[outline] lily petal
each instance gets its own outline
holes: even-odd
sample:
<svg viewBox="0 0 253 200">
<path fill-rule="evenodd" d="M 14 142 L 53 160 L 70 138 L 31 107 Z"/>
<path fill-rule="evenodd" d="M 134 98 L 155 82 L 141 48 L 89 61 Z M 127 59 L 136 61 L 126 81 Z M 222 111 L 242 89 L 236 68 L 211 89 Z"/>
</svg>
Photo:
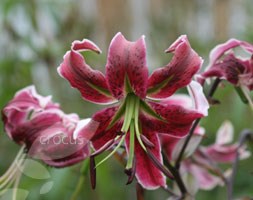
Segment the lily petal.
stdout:
<svg viewBox="0 0 253 200">
<path fill-rule="evenodd" d="M 151 160 L 138 142 L 136 142 L 135 146 L 136 166 L 136 177 L 138 181 L 142 186 L 143 188 L 151 190 L 157 189 L 159 187 L 166 187 L 166 181 L 165 177 L 159 169 L 155 167 Z M 154 147 L 150 149 L 150 150 L 160 163 L 163 163 L 162 159 L 160 142 L 158 137 L 155 133 L 144 127 L 143 127 L 142 131 L 146 138 L 154 144 Z M 126 144 L 127 150 L 129 147 L 129 137 L 126 137 Z M 135 141 L 137 141 L 137 138 L 136 139 Z"/>
<path fill-rule="evenodd" d="M 233 162 L 236 157 L 238 146 L 237 144 L 233 144 L 231 145 L 212 145 L 206 148 L 205 151 L 208 156 L 213 160 L 217 162 L 224 163 L 229 163 Z"/>
<path fill-rule="evenodd" d="M 232 83 L 232 84 L 237 85 L 239 80 L 239 75 L 243 74 L 246 71 L 245 62 L 237 58 L 231 53 L 232 54 L 227 55 L 222 62 L 219 62 L 214 64 L 206 71 L 201 74 L 201 78 L 203 79 L 211 77 L 218 77 L 222 79 L 225 79 Z"/>
<path fill-rule="evenodd" d="M 234 131 L 232 123 L 229 121 L 224 121 L 219 129 L 218 129 L 216 137 L 216 141 L 215 143 L 219 145 L 222 145 L 231 143 L 233 140 Z"/>
<path fill-rule="evenodd" d="M 189 86 L 188 89 L 189 93 L 193 99 L 194 107 L 198 112 L 203 114 L 203 116 L 207 116 L 208 114 L 209 104 L 203 92 L 203 88 L 202 87 L 198 82 L 194 81 L 192 81 Z"/>
<path fill-rule="evenodd" d="M 195 110 L 187 109 L 182 106 L 175 104 L 169 104 L 165 101 L 161 101 L 159 102 L 150 102 L 148 103 L 150 106 L 155 112 L 166 120 L 166 122 L 164 121 L 159 120 L 152 117 L 143 112 L 140 116 L 140 120 L 147 126 L 152 130 L 153 130 L 159 133 L 169 134 L 174 136 L 175 137 L 182 137 L 186 136 L 192 125 L 193 121 L 204 116 L 203 114 L 196 111 Z"/>
<path fill-rule="evenodd" d="M 171 96 L 176 90 L 185 86 L 189 84 L 194 74 L 198 72 L 201 66 L 203 61 L 201 57 L 199 57 L 197 53 L 192 49 L 189 43 L 186 35 L 183 35 L 176 40 L 166 51 L 168 53 L 173 52 L 174 54 L 172 60 L 169 64 L 162 68 L 155 70 L 151 75 L 148 80 L 148 96 L 154 98 L 165 98 Z"/>
<path fill-rule="evenodd" d="M 209 171 L 203 168 L 198 166 L 199 165 L 192 164 L 190 168 L 190 173 L 194 174 L 193 175 L 197 180 L 198 184 L 200 188 L 200 189 L 207 190 L 211 190 L 217 186 L 218 185 L 222 185 L 222 181 L 219 177 L 215 176 L 208 172 Z"/>
<path fill-rule="evenodd" d="M 211 52 L 209 58 L 210 61 L 207 67 L 207 69 L 215 64 L 222 55 L 226 52 L 230 50 L 239 46 L 240 46 L 246 51 L 252 54 L 253 52 L 253 45 L 250 44 L 246 42 L 235 39 L 231 39 L 226 42 L 222 44 L 216 46 Z"/>
<path fill-rule="evenodd" d="M 184 143 L 185 143 L 186 137 L 182 138 L 175 137 L 171 135 L 165 134 L 161 134 L 159 135 L 162 143 L 162 147 L 169 159 L 175 161 L 178 157 Z M 205 130 L 201 127 L 199 126 L 195 128 L 194 134 L 191 138 L 189 143 L 191 144 L 186 147 L 184 157 L 186 158 L 192 155 L 198 147 L 203 138 L 204 133 L 205 135 Z"/>
<path fill-rule="evenodd" d="M 85 159 L 90 155 L 90 142 L 81 138 L 73 139 L 73 133 L 79 118 L 77 119 L 78 116 L 73 114 L 69 115 L 61 115 L 61 121 L 57 121 L 52 124 L 49 124 L 47 127 L 43 126 L 42 129 L 37 129 L 31 138 L 34 140 L 30 141 L 25 141 L 29 149 L 28 154 L 34 158 L 42 160 L 47 164 L 51 166 L 58 167 L 64 167 L 72 165 Z M 31 127 L 32 130 L 35 127 Z"/>
<path fill-rule="evenodd" d="M 141 98 L 145 98 L 146 94 L 147 86 L 148 73 L 148 69 L 146 65 L 146 48 L 145 41 L 143 36 L 135 42 L 131 42 L 126 40 L 124 36 L 118 32 L 112 40 L 109 48 L 107 64 L 106 65 L 106 78 L 111 92 L 115 98 L 119 99 L 123 98 L 126 94 L 132 90 L 135 94 Z"/>
<path fill-rule="evenodd" d="M 87 50 L 94 51 L 100 53 L 101 51 L 94 43 L 88 40 L 84 39 L 83 41 L 74 41 L 72 44 L 71 51 L 69 51 L 65 54 L 64 59 L 60 66 L 58 68 L 58 72 L 61 76 L 69 81 L 72 87 L 77 88 L 81 93 L 83 98 L 89 101 L 100 104 L 109 104 L 117 101 L 110 95 L 104 74 L 98 70 L 94 70 L 86 63 L 84 58 L 78 51 L 89 51 Z"/>
<path fill-rule="evenodd" d="M 12 129 L 11 135 L 11 139 L 18 143 L 22 143 L 25 142 L 28 149 L 29 149 L 32 144 L 40 134 L 40 132 L 56 123 L 61 121 L 61 117 L 58 114 L 50 112 L 44 111 L 43 113 L 39 114 L 35 117 L 29 121 L 23 122 L 22 124 L 18 125 L 16 125 L 14 129 Z"/>
<path fill-rule="evenodd" d="M 118 106 L 113 106 L 115 107 L 106 108 L 99 111 L 92 116 L 92 121 L 95 122 L 96 130 L 93 135 L 91 139 L 93 147 L 97 150 L 104 146 L 107 142 L 114 139 L 120 132 L 123 123 L 121 119 L 119 119 L 117 123 L 114 124 L 111 128 L 107 129 L 108 126 L 119 108 Z M 85 130 L 84 132 L 81 131 L 78 136 L 81 137 L 87 138 L 87 136 Z M 90 125 L 94 127 L 94 123 L 90 123 L 92 124 Z M 86 126 L 87 130 L 88 126 Z"/>
</svg>

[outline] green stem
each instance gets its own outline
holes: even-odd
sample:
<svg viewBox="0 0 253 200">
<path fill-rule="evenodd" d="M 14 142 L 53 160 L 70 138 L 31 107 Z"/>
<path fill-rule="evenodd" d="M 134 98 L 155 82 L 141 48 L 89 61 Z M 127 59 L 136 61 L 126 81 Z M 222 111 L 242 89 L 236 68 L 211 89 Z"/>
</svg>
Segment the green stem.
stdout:
<svg viewBox="0 0 253 200">
<path fill-rule="evenodd" d="M 229 178 L 228 181 L 228 189 L 227 193 L 228 197 L 228 200 L 232 200 L 233 198 L 233 187 L 236 174 L 238 166 L 238 162 L 240 157 L 240 149 L 246 141 L 248 139 L 253 138 L 253 132 L 251 130 L 245 129 L 240 134 L 240 136 L 237 149 L 236 156 L 236 157 L 233 162 L 232 167 L 232 173 Z"/>
<path fill-rule="evenodd" d="M 77 200 L 79 195 L 82 190 L 84 185 L 85 177 L 83 174 L 79 179 L 78 183 L 73 194 L 72 195 L 71 200 Z"/>
<path fill-rule="evenodd" d="M 83 163 L 81 167 L 80 172 L 81 175 L 79 179 L 76 187 L 71 197 L 71 200 L 76 200 L 78 197 L 83 188 L 85 180 L 86 173 L 87 173 L 89 165 L 89 161 L 87 158 Z"/>
</svg>

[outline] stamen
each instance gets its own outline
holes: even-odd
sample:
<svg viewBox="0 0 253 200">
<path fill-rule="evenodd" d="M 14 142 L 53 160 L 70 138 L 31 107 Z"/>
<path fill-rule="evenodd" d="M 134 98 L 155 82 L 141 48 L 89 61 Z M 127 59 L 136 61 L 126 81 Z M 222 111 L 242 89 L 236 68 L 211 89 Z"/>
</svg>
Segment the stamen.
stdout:
<svg viewBox="0 0 253 200">
<path fill-rule="evenodd" d="M 167 168 L 165 168 L 165 166 L 161 164 L 162 163 L 158 160 L 157 159 L 149 149 L 147 147 L 147 154 L 153 163 L 159 170 L 163 172 L 165 176 L 171 179 L 175 179 L 174 178 L 171 174 Z"/>
<path fill-rule="evenodd" d="M 131 169 L 125 169 L 125 172 L 128 176 L 128 180 L 126 184 L 126 185 L 131 184 L 134 179 L 136 171 L 136 160 L 134 156 L 133 160 L 132 167 Z"/>
<path fill-rule="evenodd" d="M 117 137 L 114 139 L 112 139 L 110 140 L 99 149 L 90 155 L 94 157 L 100 154 L 110 148 L 114 143 L 117 139 Z"/>
<path fill-rule="evenodd" d="M 92 189 L 95 189 L 96 187 L 96 167 L 95 160 L 94 156 L 91 156 L 90 159 L 90 178 Z"/>
<path fill-rule="evenodd" d="M 142 134 L 141 133 L 141 138 L 145 145 L 150 148 L 154 148 L 155 146 L 147 137 Z"/>
<path fill-rule="evenodd" d="M 96 168 L 103 163 L 115 153 L 121 146 L 125 139 L 125 136 L 127 135 L 123 135 L 120 140 L 119 142 L 112 152 L 101 161 L 96 165 Z"/>
</svg>

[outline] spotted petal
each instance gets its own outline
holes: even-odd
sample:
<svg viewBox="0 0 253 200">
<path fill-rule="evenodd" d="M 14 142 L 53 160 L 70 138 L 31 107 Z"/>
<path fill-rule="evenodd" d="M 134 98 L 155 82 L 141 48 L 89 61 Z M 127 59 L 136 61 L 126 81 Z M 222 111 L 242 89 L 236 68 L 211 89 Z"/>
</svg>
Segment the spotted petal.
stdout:
<svg viewBox="0 0 253 200">
<path fill-rule="evenodd" d="M 186 36 L 184 35 L 176 40 L 166 51 L 168 53 L 174 53 L 172 60 L 169 64 L 162 68 L 155 70 L 151 75 L 148 80 L 148 96 L 154 98 L 165 98 L 171 96 L 176 90 L 185 86 L 189 84 L 194 74 L 197 73 L 201 66 L 202 62 L 202 58 L 198 56 L 198 55 L 191 47 Z"/>
<path fill-rule="evenodd" d="M 120 132 L 122 125 L 122 119 L 120 119 L 110 128 L 108 128 L 108 127 L 119 108 L 118 106 L 113 106 L 115 107 L 106 108 L 99 111 L 92 116 L 92 119 L 90 123 L 86 125 L 84 129 L 80 131 L 79 132 L 78 137 L 84 138 L 87 139 L 91 139 L 93 147 L 97 150 L 104 146 L 109 141 L 114 139 Z M 90 131 L 93 130 L 95 131 Z"/>
<path fill-rule="evenodd" d="M 214 65 L 219 59 L 225 53 L 230 50 L 239 46 L 240 46 L 246 51 L 252 54 L 253 52 L 253 45 L 250 44 L 246 42 L 235 39 L 231 39 L 226 42 L 222 44 L 216 46 L 211 52 L 209 57 L 210 61 L 208 67 L 206 68 L 208 68 Z"/>
<path fill-rule="evenodd" d="M 136 177 L 138 181 L 142 186 L 143 188 L 151 190 L 152 189 L 156 189 L 159 187 L 165 187 L 166 185 L 166 181 L 165 177 L 159 169 L 155 167 L 155 166 L 147 154 L 142 148 L 138 142 L 136 138 L 135 141 L 136 141 L 135 146 L 136 168 Z M 154 146 L 151 150 L 152 153 L 160 163 L 163 163 L 162 159 L 160 142 L 158 137 L 155 133 L 144 127 L 143 127 L 142 131 L 143 133 L 146 137 Z M 126 146 L 128 149 L 129 147 L 129 137 L 127 137 Z"/>
<path fill-rule="evenodd" d="M 201 78 L 203 79 L 211 77 L 218 77 L 222 79 L 224 79 L 230 82 L 235 85 L 237 85 L 239 80 L 239 76 L 245 72 L 246 72 L 247 68 L 245 66 L 245 62 L 237 58 L 232 54 L 230 54 L 226 56 L 222 62 L 219 62 L 214 64 L 206 71 L 201 74 Z"/>
<path fill-rule="evenodd" d="M 97 70 L 93 70 L 85 61 L 84 57 L 80 53 L 80 51 L 86 51 L 88 50 L 100 53 L 101 51 L 94 43 L 88 40 L 84 39 L 83 41 L 74 41 L 72 44 L 71 50 L 65 54 L 64 59 L 62 63 L 58 68 L 58 72 L 61 76 L 69 81 L 72 87 L 77 88 L 81 93 L 83 98 L 89 101 L 100 104 L 106 104 L 114 102 L 115 100 L 110 94 L 106 81 L 105 77 L 102 72 Z"/>
<path fill-rule="evenodd" d="M 120 99 L 124 97 L 128 92 L 133 92 L 142 99 L 146 96 L 148 73 L 148 69 L 146 65 L 146 48 L 144 38 L 143 36 L 135 42 L 131 42 L 126 40 L 124 36 L 119 32 L 112 40 L 109 48 L 107 64 L 106 65 L 106 78 L 111 92 L 115 98 Z"/>
<path fill-rule="evenodd" d="M 165 101 L 166 102 L 160 101 L 162 102 L 149 102 L 150 107 L 159 115 L 167 121 L 162 121 L 154 118 L 144 112 L 142 114 L 140 117 L 141 121 L 152 130 L 153 130 L 159 133 L 169 134 L 174 136 L 177 137 L 182 137 L 186 136 L 192 125 L 193 121 L 204 116 L 203 114 L 195 110 L 191 109 L 187 109 L 182 106 L 175 104 L 169 104 Z"/>
</svg>

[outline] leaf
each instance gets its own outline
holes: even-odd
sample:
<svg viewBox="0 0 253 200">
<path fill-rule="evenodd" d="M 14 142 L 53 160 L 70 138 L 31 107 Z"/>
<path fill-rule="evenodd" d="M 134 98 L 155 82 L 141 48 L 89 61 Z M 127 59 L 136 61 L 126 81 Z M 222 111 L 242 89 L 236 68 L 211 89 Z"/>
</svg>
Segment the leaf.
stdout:
<svg viewBox="0 0 253 200">
<path fill-rule="evenodd" d="M 24 162 L 25 167 L 20 169 L 24 175 L 25 175 L 32 178 L 37 179 L 47 179 L 51 177 L 51 176 L 48 170 L 44 165 L 39 162 L 32 159 L 26 159 Z"/>
<path fill-rule="evenodd" d="M 40 194 L 45 194 L 49 192 L 52 188 L 54 183 L 52 182 L 54 181 L 50 181 L 46 183 L 41 187 L 40 192 Z"/>
</svg>

